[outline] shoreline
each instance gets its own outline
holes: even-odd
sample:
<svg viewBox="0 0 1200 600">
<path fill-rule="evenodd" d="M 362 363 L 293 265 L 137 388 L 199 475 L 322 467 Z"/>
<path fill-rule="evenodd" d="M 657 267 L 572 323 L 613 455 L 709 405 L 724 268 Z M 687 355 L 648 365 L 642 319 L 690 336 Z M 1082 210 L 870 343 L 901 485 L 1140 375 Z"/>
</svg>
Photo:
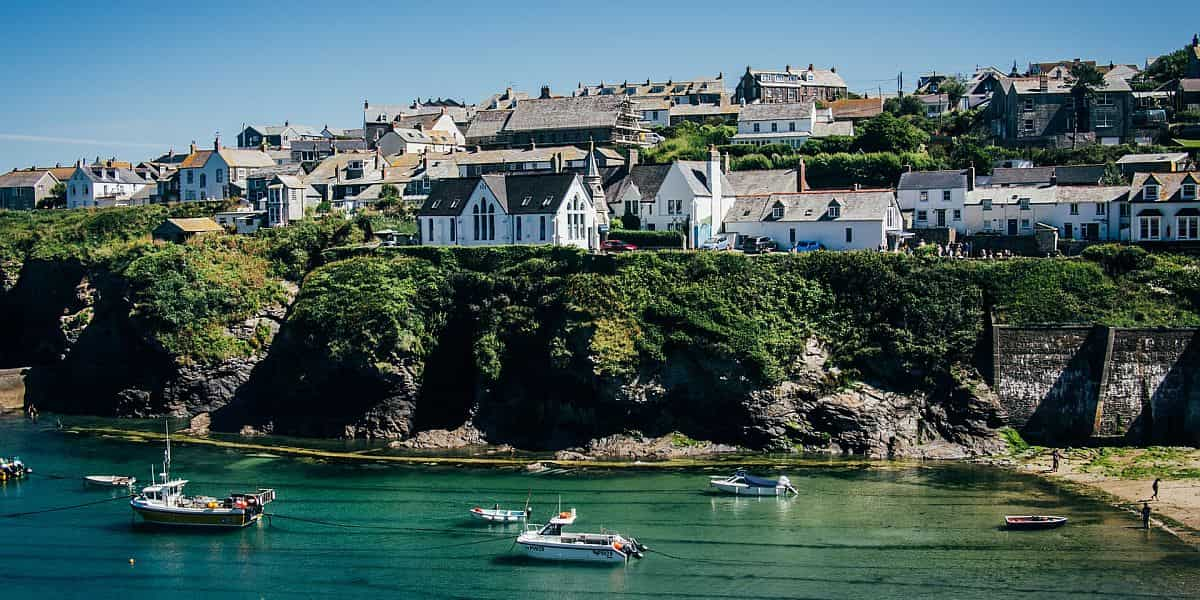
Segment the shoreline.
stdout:
<svg viewBox="0 0 1200 600">
<path fill-rule="evenodd" d="M 1043 480 L 1103 502 L 1116 509 L 1134 514 L 1140 524 L 1141 502 L 1148 501 L 1151 507 L 1151 526 L 1160 528 L 1200 552 L 1200 475 L 1191 470 L 1193 465 L 1200 464 L 1200 449 L 1185 448 L 1169 449 L 1151 448 L 1071 449 L 1063 450 L 1058 472 L 1051 472 L 1050 448 L 1032 448 L 1013 456 L 1007 467 L 1015 471 L 1033 475 Z M 1153 479 L 1161 477 L 1159 499 L 1151 501 Z M 1153 467 L 1137 468 L 1148 461 Z M 1002 461 L 997 461 L 997 466 L 1005 466 Z"/>
</svg>

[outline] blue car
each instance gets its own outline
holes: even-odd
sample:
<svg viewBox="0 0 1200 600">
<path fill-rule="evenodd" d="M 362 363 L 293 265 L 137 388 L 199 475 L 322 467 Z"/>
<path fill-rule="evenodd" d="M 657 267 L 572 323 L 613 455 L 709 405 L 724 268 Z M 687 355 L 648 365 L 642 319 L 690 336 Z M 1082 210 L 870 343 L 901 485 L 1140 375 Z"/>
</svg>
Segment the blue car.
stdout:
<svg viewBox="0 0 1200 600">
<path fill-rule="evenodd" d="M 801 253 L 815 251 L 824 249 L 822 245 L 814 241 L 805 241 L 798 241 L 792 249 L 793 252 Z"/>
</svg>

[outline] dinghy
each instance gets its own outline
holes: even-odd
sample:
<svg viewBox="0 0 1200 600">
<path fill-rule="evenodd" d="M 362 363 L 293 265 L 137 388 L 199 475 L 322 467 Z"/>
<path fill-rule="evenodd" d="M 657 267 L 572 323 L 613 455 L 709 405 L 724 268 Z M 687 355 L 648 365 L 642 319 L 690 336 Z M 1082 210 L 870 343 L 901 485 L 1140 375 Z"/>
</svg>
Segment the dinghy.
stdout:
<svg viewBox="0 0 1200 600">
<path fill-rule="evenodd" d="M 136 482 L 136 478 L 126 476 L 112 475 L 88 475 L 83 478 L 86 485 L 98 487 L 111 487 L 116 488 L 127 487 L 132 487 Z"/>
<path fill-rule="evenodd" d="M 486 521 L 493 522 L 514 522 L 526 520 L 529 515 L 528 509 L 524 510 L 511 510 L 501 509 L 497 506 L 491 509 L 485 509 L 477 506 L 470 509 L 469 513 L 475 518 Z"/>
<path fill-rule="evenodd" d="M 1051 529 L 1059 527 L 1067 523 L 1068 518 L 1059 516 L 1028 515 L 1022 516 L 1014 516 L 1010 515 L 1005 517 L 1005 521 L 1007 529 L 1020 530 L 1028 530 Z"/>
<path fill-rule="evenodd" d="M 729 494 L 755 496 L 783 496 L 789 493 L 798 494 L 786 476 L 781 476 L 776 480 L 762 478 L 751 475 L 743 470 L 737 470 L 733 475 L 726 477 L 715 477 L 710 480 L 710 487 L 718 491 Z"/>
</svg>

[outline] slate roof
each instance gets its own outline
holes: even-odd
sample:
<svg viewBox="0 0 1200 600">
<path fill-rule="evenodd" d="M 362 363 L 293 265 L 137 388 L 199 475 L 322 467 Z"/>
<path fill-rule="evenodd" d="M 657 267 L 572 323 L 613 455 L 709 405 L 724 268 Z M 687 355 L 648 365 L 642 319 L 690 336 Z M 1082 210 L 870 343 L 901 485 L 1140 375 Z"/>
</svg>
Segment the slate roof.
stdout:
<svg viewBox="0 0 1200 600">
<path fill-rule="evenodd" d="M 525 100 L 518 103 L 504 127 L 505 131 L 529 131 L 555 129 L 577 129 L 615 127 L 623 103 L 627 100 L 621 96 L 591 96 Z"/>
<path fill-rule="evenodd" d="M 456 216 L 461 214 L 470 196 L 481 181 L 481 177 L 467 177 L 465 178 L 446 178 L 433 181 L 429 194 L 418 212 L 418 216 Z"/>
<path fill-rule="evenodd" d="M 282 165 L 273 165 L 266 167 L 249 168 L 247 172 L 246 179 L 271 179 L 278 175 L 295 175 L 301 173 L 301 167 L 297 164 L 286 164 Z"/>
<path fill-rule="evenodd" d="M 792 69 L 788 71 L 755 70 L 751 68 L 750 73 L 755 76 L 763 74 L 791 75 L 812 73 L 814 81 L 760 81 L 761 85 L 772 87 L 801 87 L 805 86 L 812 87 L 832 87 L 845 88 L 846 84 L 842 77 L 833 70 L 815 69 L 811 71 L 804 69 Z"/>
<path fill-rule="evenodd" d="M 13 171 L 0 175 L 0 188 L 16 188 L 35 187 L 40 180 L 50 174 L 51 182 L 56 180 L 47 170 L 19 170 Z"/>
<path fill-rule="evenodd" d="M 580 86 L 572 93 L 576 96 L 617 95 L 645 96 L 658 95 L 679 95 L 725 93 L 723 78 L 700 78 L 692 80 L 669 81 L 663 82 L 647 81 L 625 82 L 621 84 L 614 83 Z"/>
<path fill-rule="evenodd" d="M 1145 154 L 1128 154 L 1123 156 L 1117 160 L 1117 164 L 1134 164 L 1164 162 L 1179 162 L 1187 159 L 1188 155 L 1185 151 L 1177 153 Z"/>
<path fill-rule="evenodd" d="M 223 147 L 219 150 L 219 154 L 228 166 L 245 168 L 248 167 L 262 167 L 274 165 L 275 161 L 267 154 L 259 150 L 239 149 L 227 148 Z"/>
<path fill-rule="evenodd" d="M 940 189 L 967 188 L 968 170 L 947 170 L 945 171 L 918 171 L 902 173 L 898 187 L 901 190 L 917 190 Z"/>
<path fill-rule="evenodd" d="M 1200 184 L 1200 172 L 1178 172 L 1174 173 L 1135 173 L 1130 190 L 1129 202 L 1177 202 L 1182 201 L 1182 185 L 1186 179 Z M 1160 184 L 1159 195 L 1159 200 L 1155 201 L 1147 200 L 1143 197 L 1145 183 L 1153 177 Z M 1191 202 L 1196 200 L 1187 200 Z"/>
<path fill-rule="evenodd" d="M 96 167 L 89 165 L 86 167 L 81 167 L 76 170 L 82 170 L 84 175 L 91 181 L 99 183 L 138 184 L 147 184 L 147 181 L 129 169 L 124 168 Z"/>
<path fill-rule="evenodd" d="M 276 180 L 281 184 L 288 188 L 303 188 L 307 186 L 302 182 L 300 178 L 294 175 L 288 175 L 280 174 L 275 176 L 272 183 Z"/>
<path fill-rule="evenodd" d="M 467 139 L 477 139 L 493 137 L 498 135 L 503 129 L 505 124 L 513 112 L 512 110 L 481 110 L 476 113 L 464 134 Z"/>
<path fill-rule="evenodd" d="M 1129 188 L 1125 186 L 1060 186 L 1055 189 L 1056 200 L 1060 203 L 1105 203 L 1125 200 L 1129 193 Z"/>
<path fill-rule="evenodd" d="M 707 176 L 708 163 L 704 161 L 676 161 L 680 168 L 693 194 L 697 196 L 712 196 Z M 736 195 L 736 189 L 731 183 L 726 175 L 722 172 L 722 192 L 724 196 L 732 196 Z"/>
<path fill-rule="evenodd" d="M 759 222 L 772 221 L 793 222 L 884 221 L 888 207 L 894 206 L 895 194 L 889 190 L 861 190 L 857 191 L 823 191 L 799 193 L 775 194 L 768 196 L 752 196 L 738 198 L 726 217 L 726 222 Z M 772 218 L 773 208 L 781 204 L 784 208 L 783 219 Z M 829 206 L 835 202 L 839 208 L 839 217 L 831 218 L 828 213 Z"/>
<path fill-rule="evenodd" d="M 294 130 L 298 135 L 309 136 L 320 136 L 320 130 L 314 128 L 306 125 L 287 124 L 289 125 L 251 125 L 247 127 L 253 129 L 264 135 L 280 135 L 289 129 Z"/>
<path fill-rule="evenodd" d="M 807 119 L 813 115 L 813 105 L 809 103 L 762 103 L 758 104 L 749 104 L 743 107 L 739 115 L 739 121 L 782 120 L 790 119 L 795 120 Z"/>
<path fill-rule="evenodd" d="M 539 146 L 535 148 L 521 148 L 486 150 L 455 153 L 454 158 L 459 165 L 492 164 L 523 162 L 541 162 L 550 161 L 555 154 L 562 154 L 564 161 L 573 161 L 585 159 L 588 151 L 575 146 Z M 600 147 L 595 150 L 604 157 L 607 164 L 622 163 L 624 159 L 619 152 L 612 148 Z"/>
<path fill-rule="evenodd" d="M 740 114 L 743 105 L 737 104 L 720 105 L 712 104 L 676 104 L 669 109 L 672 116 L 710 116 L 735 115 Z"/>
<path fill-rule="evenodd" d="M 1104 176 L 1107 167 L 1101 163 L 1096 165 L 1084 165 L 1062 166 L 1054 167 L 1057 184 L 1061 186 L 1080 185 L 1098 185 L 1100 181 Z"/>
<path fill-rule="evenodd" d="M 611 203 L 618 201 L 630 187 L 636 187 L 640 194 L 642 202 L 653 202 L 671 167 L 670 163 L 656 165 L 634 165 L 625 176 L 618 179 L 605 189 L 606 200 Z"/>
<path fill-rule="evenodd" d="M 842 120 L 871 118 L 877 116 L 883 112 L 883 98 L 866 98 L 862 99 L 840 99 L 828 104 L 832 111 L 834 118 Z"/>
<path fill-rule="evenodd" d="M 407 115 L 399 117 L 394 120 L 395 127 L 403 129 L 420 129 L 427 130 L 431 129 L 442 115 L 439 113 L 431 114 Z"/>
<path fill-rule="evenodd" d="M 395 129 L 383 136 L 386 137 L 389 135 L 394 135 L 407 143 L 413 143 L 430 144 L 434 141 L 424 132 L 416 129 L 401 128 Z"/>
<path fill-rule="evenodd" d="M 818 121 L 813 123 L 811 137 L 817 137 L 842 136 L 854 136 L 854 124 L 849 121 L 844 121 L 828 122 Z"/>
<path fill-rule="evenodd" d="M 517 174 L 490 174 L 482 176 L 482 180 L 494 194 L 504 210 L 510 214 L 542 214 L 556 212 L 572 186 L 578 175 L 572 172 L 557 173 Z"/>
<path fill-rule="evenodd" d="M 754 195 L 767 195 L 775 193 L 796 192 L 798 187 L 796 169 L 772 169 L 768 170 L 753 170 L 733 171 L 728 174 L 729 179 L 733 184 L 737 196 Z"/>
<path fill-rule="evenodd" d="M 1055 172 L 1055 167 L 1035 167 L 1031 168 L 997 168 L 992 171 L 991 186 L 1012 185 L 1026 185 L 1049 184 Z"/>
<path fill-rule="evenodd" d="M 299 140 L 292 142 L 291 151 L 314 151 L 319 150 L 330 151 L 332 144 L 340 152 L 359 151 L 363 151 L 367 150 L 366 140 L 361 139 L 325 139 L 321 140 Z"/>
</svg>

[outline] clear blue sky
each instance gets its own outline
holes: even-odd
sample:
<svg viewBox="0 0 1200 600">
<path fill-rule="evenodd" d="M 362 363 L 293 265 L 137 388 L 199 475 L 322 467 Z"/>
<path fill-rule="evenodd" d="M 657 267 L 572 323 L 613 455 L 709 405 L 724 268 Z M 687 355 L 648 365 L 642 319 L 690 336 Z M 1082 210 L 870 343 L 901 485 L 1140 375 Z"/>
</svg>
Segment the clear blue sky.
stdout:
<svg viewBox="0 0 1200 600">
<path fill-rule="evenodd" d="M 1140 8 L 1127 2 L 1099 0 L 1082 9 L 1060 2 L 959 3 L 869 2 L 674 2 L 474 2 L 262 2 L 215 0 L 204 2 L 0 2 L 0 71 L 6 75 L 0 99 L 0 171 L 104 155 L 139 160 L 174 147 L 184 151 L 191 139 L 208 146 L 217 130 L 229 144 L 243 122 L 360 126 L 362 101 L 403 104 L 418 96 L 447 96 L 475 102 L 508 84 L 533 93 L 543 84 L 566 93 L 579 82 L 687 78 L 725 73 L 732 81 L 746 66 L 835 65 L 853 90 L 894 89 L 896 73 L 903 71 L 908 88 L 923 71 L 969 72 L 978 64 L 1008 68 L 1012 63 L 1077 57 L 1140 64 L 1148 57 L 1183 47 L 1200 27 L 1200 2 L 1174 3 L 1171 20 L 1155 18 L 1153 27 L 1132 27 Z"/>
</svg>

